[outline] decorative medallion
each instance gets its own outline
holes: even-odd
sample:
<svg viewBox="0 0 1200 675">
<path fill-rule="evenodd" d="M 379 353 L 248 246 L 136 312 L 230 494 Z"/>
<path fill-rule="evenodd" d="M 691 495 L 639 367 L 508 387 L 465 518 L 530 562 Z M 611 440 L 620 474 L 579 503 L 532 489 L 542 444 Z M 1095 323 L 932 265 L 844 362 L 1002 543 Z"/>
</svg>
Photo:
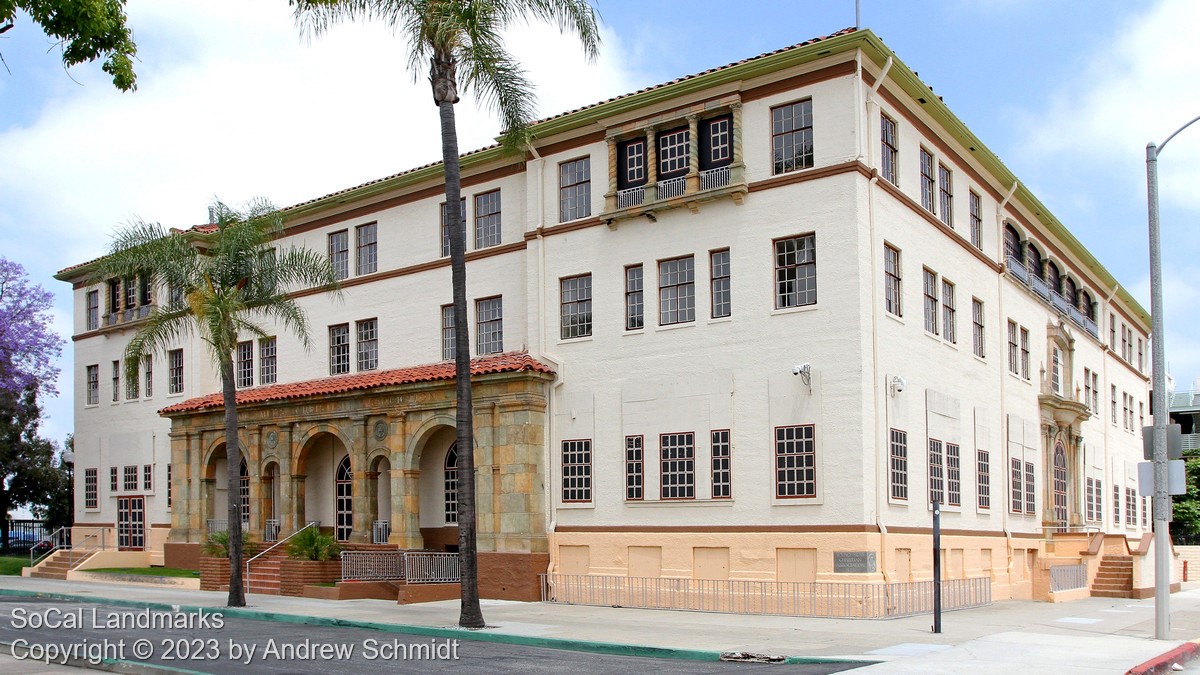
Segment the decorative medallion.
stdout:
<svg viewBox="0 0 1200 675">
<path fill-rule="evenodd" d="M 275 449 L 278 443 L 278 432 L 274 431 L 269 431 L 266 436 L 266 445 L 270 448 Z"/>
<path fill-rule="evenodd" d="M 375 423 L 374 428 L 374 438 L 377 440 L 382 440 L 388 435 L 388 424 L 384 421 L 380 420 Z"/>
</svg>

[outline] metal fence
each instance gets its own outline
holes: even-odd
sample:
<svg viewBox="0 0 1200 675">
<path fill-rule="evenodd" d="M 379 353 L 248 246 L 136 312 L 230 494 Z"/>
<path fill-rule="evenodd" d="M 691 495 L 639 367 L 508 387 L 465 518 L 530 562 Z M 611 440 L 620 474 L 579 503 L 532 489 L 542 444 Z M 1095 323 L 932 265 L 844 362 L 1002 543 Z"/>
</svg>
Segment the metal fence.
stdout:
<svg viewBox="0 0 1200 675">
<path fill-rule="evenodd" d="M 1087 587 L 1087 567 L 1086 562 L 1074 565 L 1055 565 L 1050 568 L 1051 592 L 1055 592 L 1079 589 Z"/>
<path fill-rule="evenodd" d="M 341 555 L 342 581 L 384 580 L 403 580 L 405 576 L 405 551 L 343 551 Z"/>
<path fill-rule="evenodd" d="M 8 538 L 0 540 L 0 550 L 11 553 L 15 552 L 24 553 L 34 548 L 41 542 L 47 538 L 51 533 L 46 527 L 45 520 L 13 519 L 8 521 Z"/>
<path fill-rule="evenodd" d="M 542 574 L 542 601 L 557 603 L 621 607 L 835 618 L 896 618 L 933 612 L 933 581 L 883 584 L 822 582 L 787 582 L 625 577 L 615 576 Z M 991 582 L 987 577 L 941 581 L 942 610 L 952 610 L 983 606 L 991 603 Z"/>
<path fill-rule="evenodd" d="M 390 536 L 390 521 L 386 520 L 374 520 L 372 526 L 372 543 L 377 544 L 387 544 Z"/>
<path fill-rule="evenodd" d="M 404 553 L 404 577 L 408 584 L 457 583 L 460 581 L 459 553 L 427 552 L 411 551 Z"/>
</svg>

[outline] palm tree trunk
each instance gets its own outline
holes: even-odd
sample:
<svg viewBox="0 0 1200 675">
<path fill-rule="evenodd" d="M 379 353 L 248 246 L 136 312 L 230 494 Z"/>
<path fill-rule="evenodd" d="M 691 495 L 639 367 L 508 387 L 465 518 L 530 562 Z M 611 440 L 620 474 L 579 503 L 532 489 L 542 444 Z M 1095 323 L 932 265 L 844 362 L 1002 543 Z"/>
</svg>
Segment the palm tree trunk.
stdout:
<svg viewBox="0 0 1200 675">
<path fill-rule="evenodd" d="M 240 489 L 240 468 L 242 456 L 238 439 L 238 418 L 236 406 L 236 393 L 232 357 L 227 354 L 222 358 L 220 366 L 225 414 L 225 430 L 227 465 L 227 505 L 228 549 L 230 569 L 229 593 L 227 603 L 228 607 L 245 607 L 242 571 L 243 547 Z"/>
</svg>

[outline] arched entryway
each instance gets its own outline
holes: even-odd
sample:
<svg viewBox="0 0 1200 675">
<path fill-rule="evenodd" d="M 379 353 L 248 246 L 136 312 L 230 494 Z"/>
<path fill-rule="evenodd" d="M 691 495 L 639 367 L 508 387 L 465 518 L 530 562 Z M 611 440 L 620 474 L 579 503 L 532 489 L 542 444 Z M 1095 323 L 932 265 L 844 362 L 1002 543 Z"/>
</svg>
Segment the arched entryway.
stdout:
<svg viewBox="0 0 1200 675">
<path fill-rule="evenodd" d="M 455 428 L 443 425 L 430 433 L 420 450 L 419 469 L 419 527 L 426 548 L 437 550 L 457 550 L 458 534 L 458 521 L 457 514 L 458 492 L 457 449 L 455 438 Z"/>
<path fill-rule="evenodd" d="M 368 494 L 368 504 L 371 510 L 372 536 L 372 542 L 378 544 L 388 543 L 392 525 L 390 521 L 392 506 L 391 473 L 391 464 L 387 456 L 379 456 L 372 462 L 367 483 L 369 491 L 375 494 Z"/>
<path fill-rule="evenodd" d="M 331 531 L 341 540 L 347 540 L 352 531 L 352 485 L 348 454 L 345 444 L 337 435 L 327 432 L 319 432 L 308 439 L 301 452 L 297 464 L 300 474 L 304 476 L 302 490 L 293 496 L 297 510 L 303 516 L 297 527 L 317 521 L 324 530 Z M 339 481 L 343 476 L 347 479 L 344 485 Z M 344 499 L 345 505 L 344 512 L 340 509 Z"/>
<path fill-rule="evenodd" d="M 263 468 L 262 476 L 261 507 L 264 528 L 263 533 L 263 541 L 277 541 L 280 528 L 280 515 L 278 510 L 280 485 L 279 474 L 279 465 L 275 462 L 268 462 Z"/>
</svg>

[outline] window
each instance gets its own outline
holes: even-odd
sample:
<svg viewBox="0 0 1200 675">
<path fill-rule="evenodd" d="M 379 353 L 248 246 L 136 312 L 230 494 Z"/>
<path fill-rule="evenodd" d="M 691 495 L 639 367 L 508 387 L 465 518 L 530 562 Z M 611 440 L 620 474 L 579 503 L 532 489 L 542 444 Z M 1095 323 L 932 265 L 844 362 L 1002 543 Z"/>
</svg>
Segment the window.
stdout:
<svg viewBox="0 0 1200 675">
<path fill-rule="evenodd" d="M 563 493 L 562 498 L 564 502 L 591 502 L 591 440 L 567 440 L 562 442 L 562 485 Z"/>
<path fill-rule="evenodd" d="M 87 291 L 86 298 L 86 330 L 96 330 L 99 326 L 99 296 L 98 291 Z"/>
<path fill-rule="evenodd" d="M 984 319 L 983 302 L 976 298 L 972 298 L 972 334 L 973 352 L 975 356 L 982 358 L 986 356 L 985 342 Z"/>
<path fill-rule="evenodd" d="M 732 116 L 726 115 L 700 121 L 700 130 L 699 167 L 702 171 L 729 165 L 732 161 Z"/>
<path fill-rule="evenodd" d="M 148 355 L 143 358 L 144 388 L 144 393 L 145 397 L 149 398 L 153 396 L 153 357 Z"/>
<path fill-rule="evenodd" d="M 108 313 L 112 314 L 120 311 L 121 295 L 120 279 L 110 279 L 106 282 L 107 290 L 107 309 Z"/>
<path fill-rule="evenodd" d="M 98 509 L 98 470 L 95 468 L 87 468 L 84 472 L 84 479 L 85 509 Z"/>
<path fill-rule="evenodd" d="M 1051 352 L 1051 387 L 1053 392 L 1062 397 L 1064 386 L 1062 368 L 1062 353 L 1058 346 L 1053 346 Z"/>
<path fill-rule="evenodd" d="M 931 502 L 945 503 L 945 460 L 942 441 L 934 439 L 929 439 L 928 471 L 929 489 L 929 497 Z"/>
<path fill-rule="evenodd" d="M 140 380 L 139 374 L 135 369 L 134 373 L 126 378 L 125 396 L 127 400 L 135 400 L 139 398 L 140 394 L 139 390 Z"/>
<path fill-rule="evenodd" d="M 348 373 L 350 368 L 349 324 L 339 324 L 329 326 L 329 353 L 330 375 L 336 375 Z"/>
<path fill-rule="evenodd" d="M 1027 242 L 1027 252 L 1026 267 L 1030 275 L 1038 279 L 1044 279 L 1044 264 L 1041 254 L 1039 250 L 1032 241 Z"/>
<path fill-rule="evenodd" d="M 135 277 L 130 276 L 123 279 L 124 297 L 124 309 L 131 309 L 135 307 L 137 302 L 137 290 Z"/>
<path fill-rule="evenodd" d="M 932 213 L 936 213 L 935 195 L 936 191 L 934 173 L 934 164 L 932 154 L 922 146 L 920 153 L 921 191 L 922 204 L 924 208 Z"/>
<path fill-rule="evenodd" d="M 120 400 L 120 361 L 115 359 L 112 363 L 112 381 L 111 402 L 117 402 Z"/>
<path fill-rule="evenodd" d="M 1137 340 L 1137 363 L 1139 372 L 1145 371 L 1144 354 L 1144 344 L 1143 339 L 1139 338 Z"/>
<path fill-rule="evenodd" d="M 690 432 L 664 434 L 660 438 L 661 479 L 660 498 L 665 500 L 672 499 L 694 499 L 695 464 L 694 457 L 694 434 Z"/>
<path fill-rule="evenodd" d="M 143 490 L 150 491 L 153 489 L 153 465 L 149 464 L 143 465 Z"/>
<path fill-rule="evenodd" d="M 1122 324 L 1121 331 L 1121 357 L 1128 362 L 1130 360 L 1129 355 L 1129 342 L 1128 333 L 1125 326 Z"/>
<path fill-rule="evenodd" d="M 960 446 L 948 442 L 945 446 L 946 474 L 946 492 L 947 504 L 951 506 L 961 506 L 961 469 Z"/>
<path fill-rule="evenodd" d="M 1034 464 L 1031 462 L 1024 462 L 1025 482 L 1025 515 L 1035 515 L 1035 483 Z"/>
<path fill-rule="evenodd" d="M 340 280 L 349 277 L 348 236 L 348 230 L 342 230 L 328 234 L 328 253 L 330 261 L 334 269 L 336 278 Z"/>
<path fill-rule="evenodd" d="M 716 430 L 711 432 L 712 489 L 711 495 L 713 499 L 723 499 L 731 497 L 731 457 L 730 430 Z"/>
<path fill-rule="evenodd" d="M 658 178 L 661 180 L 679 177 L 688 173 L 690 160 L 690 133 L 687 127 L 661 133 L 657 135 L 658 155 Z"/>
<path fill-rule="evenodd" d="M 1015 375 L 1019 375 L 1017 331 L 1018 327 L 1016 323 L 1009 319 L 1007 326 L 1008 328 L 1008 352 L 1009 372 Z"/>
<path fill-rule="evenodd" d="M 938 324 L 938 299 L 937 274 L 925 267 L 923 271 L 924 305 L 924 325 L 925 331 L 935 335 L 939 335 Z"/>
<path fill-rule="evenodd" d="M 152 292 L 153 286 L 150 275 L 142 274 L 138 278 L 139 303 L 144 306 L 152 303 Z"/>
<path fill-rule="evenodd" d="M 816 497 L 814 425 L 809 425 L 777 427 L 775 435 L 776 498 L 809 498 Z"/>
<path fill-rule="evenodd" d="M 502 239 L 501 230 L 501 190 L 495 190 L 475 196 L 475 248 L 479 249 L 499 245 Z"/>
<path fill-rule="evenodd" d="M 817 286 L 815 252 L 815 234 L 809 234 L 775 241 L 775 305 L 777 309 L 811 305 L 817 302 Z"/>
<path fill-rule="evenodd" d="M 622 190 L 642 186 L 647 182 L 646 165 L 646 141 L 643 137 L 619 143 L 618 148 L 618 189 Z"/>
<path fill-rule="evenodd" d="M 1110 403 L 1111 417 L 1111 423 L 1115 426 L 1117 422 L 1117 390 L 1115 385 L 1111 385 L 1111 399 Z"/>
<path fill-rule="evenodd" d="M 1093 415 L 1099 416 L 1100 412 L 1099 398 L 1099 391 L 1098 374 L 1093 371 L 1091 375 L 1092 381 Z"/>
<path fill-rule="evenodd" d="M 1024 496 L 1023 479 L 1023 471 L 1021 459 L 1016 458 L 1011 458 L 1011 497 L 1010 508 L 1011 512 L 1018 514 L 1023 513 L 1023 500 Z"/>
<path fill-rule="evenodd" d="M 890 490 L 891 498 L 897 500 L 908 500 L 908 469 L 907 446 L 907 432 L 896 429 L 890 429 Z"/>
<path fill-rule="evenodd" d="M 86 405 L 97 405 L 99 398 L 98 389 L 99 391 L 99 382 L 98 365 L 89 365 L 85 367 L 86 379 Z"/>
<path fill-rule="evenodd" d="M 238 342 L 236 348 L 236 386 L 240 388 L 253 386 L 253 345 L 252 341 Z"/>
<path fill-rule="evenodd" d="M 633 330 L 642 329 L 644 325 L 643 274 L 643 267 L 639 265 L 625 267 L 625 330 Z"/>
<path fill-rule="evenodd" d="M 902 285 L 900 255 L 899 250 L 885 243 L 884 259 L 885 265 L 885 311 L 896 316 L 902 316 Z"/>
<path fill-rule="evenodd" d="M 773 174 L 779 174 L 799 169 L 810 168 L 814 165 L 812 106 L 811 98 L 797 102 L 772 108 L 772 134 Z"/>
<path fill-rule="evenodd" d="M 644 475 L 643 436 L 626 436 L 625 442 L 626 500 L 642 500 L 644 492 Z"/>
<path fill-rule="evenodd" d="M 1090 369 L 1085 367 L 1083 379 L 1084 381 L 1084 403 L 1088 410 L 1094 413 L 1096 403 L 1093 399 L 1093 392 L 1091 384 L 1091 373 Z"/>
<path fill-rule="evenodd" d="M 370 223 L 363 225 L 357 226 L 355 230 L 356 238 L 356 275 L 374 273 L 377 269 L 377 223 Z"/>
<path fill-rule="evenodd" d="M 172 465 L 167 463 L 167 483 L 166 487 L 167 507 L 169 510 L 172 506 Z"/>
<path fill-rule="evenodd" d="M 114 466 L 110 468 L 110 491 L 115 494 L 119 489 L 119 471 L 118 467 Z"/>
<path fill-rule="evenodd" d="M 1128 394 L 1122 391 L 1122 424 L 1124 429 L 1129 430 L 1130 426 L 1131 426 L 1129 422 L 1130 418 L 1130 403 Z"/>
<path fill-rule="evenodd" d="M 502 297 L 494 297 L 477 301 L 477 354 L 482 355 L 503 352 Z"/>
<path fill-rule="evenodd" d="M 939 195 L 940 217 L 943 222 L 952 229 L 954 228 L 953 219 L 953 175 L 951 170 L 943 164 L 939 163 Z"/>
<path fill-rule="evenodd" d="M 1134 488 L 1126 488 L 1126 506 L 1125 510 L 1126 516 L 1126 520 L 1125 524 L 1129 526 L 1135 526 L 1137 523 L 1137 498 Z"/>
<path fill-rule="evenodd" d="M 729 248 L 710 252 L 710 268 L 711 314 L 712 318 L 727 317 L 731 315 L 731 287 L 730 254 Z"/>
<path fill-rule="evenodd" d="M 276 382 L 277 376 L 277 344 L 276 337 L 261 338 L 259 341 L 259 381 L 260 385 L 272 384 Z"/>
<path fill-rule="evenodd" d="M 361 371 L 374 370 L 378 367 L 378 324 L 377 319 L 369 319 L 356 322 L 357 342 L 357 369 Z"/>
<path fill-rule="evenodd" d="M 1021 368 L 1021 377 L 1026 380 L 1030 380 L 1030 363 L 1029 332 L 1023 326 L 1020 330 Z"/>
<path fill-rule="evenodd" d="M 184 370 L 183 349 L 177 349 L 168 351 L 168 393 L 173 394 L 178 394 L 184 392 Z"/>
<path fill-rule="evenodd" d="M 585 217 L 590 215 L 590 158 L 585 157 L 576 160 L 560 163 L 559 168 L 559 179 L 560 223 Z"/>
<path fill-rule="evenodd" d="M 942 283 L 943 330 L 943 335 L 946 341 L 953 343 L 957 343 L 956 314 L 955 285 L 943 278 Z"/>
<path fill-rule="evenodd" d="M 1085 519 L 1089 521 L 1093 521 L 1098 519 L 1097 514 L 1098 514 L 1096 502 L 1097 492 L 1097 481 L 1092 477 L 1087 477 L 1085 489 Z"/>
<path fill-rule="evenodd" d="M 446 203 L 442 203 L 441 208 L 440 229 L 442 246 L 441 251 L 442 257 L 446 257 L 450 256 L 450 231 L 447 225 L 447 207 Z M 466 206 L 465 207 L 466 197 L 460 198 L 460 228 L 463 233 L 465 246 Z"/>
<path fill-rule="evenodd" d="M 1141 503 L 1141 525 L 1144 529 L 1148 523 L 1148 516 L 1150 509 L 1150 497 L 1147 496 L 1142 498 Z"/>
<path fill-rule="evenodd" d="M 1058 267 L 1053 261 L 1047 261 L 1046 266 L 1046 281 L 1052 291 L 1061 295 L 1062 289 L 1062 277 Z"/>
<path fill-rule="evenodd" d="M 1022 249 L 1020 235 L 1011 224 L 1005 224 L 1004 233 L 1004 245 L 1005 255 L 1007 259 L 1011 259 L 1017 263 L 1022 263 L 1024 259 Z"/>
<path fill-rule="evenodd" d="M 1113 525 L 1116 526 L 1120 524 L 1121 502 L 1121 497 L 1120 486 L 1113 484 Z"/>
<path fill-rule="evenodd" d="M 659 261 L 659 293 L 660 325 L 668 325 L 693 321 L 695 318 L 694 259 L 691 255 L 681 258 Z"/>
<path fill-rule="evenodd" d="M 137 490 L 138 486 L 138 467 L 135 465 L 123 466 L 123 490 L 127 492 L 132 492 Z"/>
<path fill-rule="evenodd" d="M 454 360 L 456 357 L 456 337 L 454 317 L 454 309 L 453 305 L 443 305 L 441 309 L 442 360 Z"/>
<path fill-rule="evenodd" d="M 978 448 L 977 453 L 977 504 L 979 509 L 990 509 L 990 464 L 989 451 Z"/>
<path fill-rule="evenodd" d="M 182 287 L 170 283 L 168 290 L 168 298 L 169 308 L 173 310 L 178 310 L 184 303 L 184 292 Z"/>
<path fill-rule="evenodd" d="M 881 114 L 881 176 L 893 184 L 898 185 L 897 167 L 898 153 L 898 146 L 895 121 L 885 114 Z"/>
<path fill-rule="evenodd" d="M 982 250 L 982 212 L 981 199 L 979 195 L 973 191 L 969 191 L 969 199 L 970 241 L 976 248 Z"/>
<path fill-rule="evenodd" d="M 447 452 L 444 464 L 443 485 L 443 501 L 444 507 L 443 511 L 446 524 L 451 525 L 458 523 L 458 511 L 457 507 L 458 485 L 457 444 L 453 443 Z"/>
<path fill-rule="evenodd" d="M 1145 422 L 1144 418 L 1145 416 L 1144 411 L 1145 403 L 1140 401 L 1138 403 L 1138 426 L 1134 429 L 1141 429 L 1145 427 Z"/>
<path fill-rule="evenodd" d="M 592 332 L 592 278 L 590 274 L 560 279 L 561 329 L 560 335 L 563 340 L 590 336 Z"/>
</svg>

